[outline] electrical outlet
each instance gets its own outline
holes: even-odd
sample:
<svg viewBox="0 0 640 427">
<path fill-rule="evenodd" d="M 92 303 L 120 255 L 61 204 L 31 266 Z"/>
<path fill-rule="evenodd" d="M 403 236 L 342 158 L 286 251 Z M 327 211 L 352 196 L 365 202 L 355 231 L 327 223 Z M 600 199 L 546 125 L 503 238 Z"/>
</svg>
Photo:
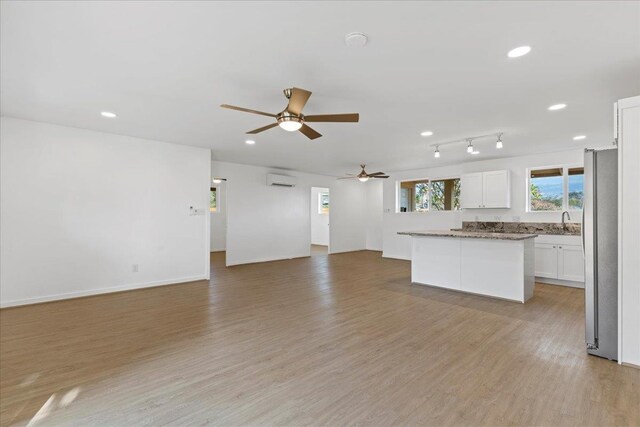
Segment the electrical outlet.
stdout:
<svg viewBox="0 0 640 427">
<path fill-rule="evenodd" d="M 137 264 L 133 264 L 132 267 L 132 272 L 137 273 L 139 270 L 139 265 Z"/>
</svg>

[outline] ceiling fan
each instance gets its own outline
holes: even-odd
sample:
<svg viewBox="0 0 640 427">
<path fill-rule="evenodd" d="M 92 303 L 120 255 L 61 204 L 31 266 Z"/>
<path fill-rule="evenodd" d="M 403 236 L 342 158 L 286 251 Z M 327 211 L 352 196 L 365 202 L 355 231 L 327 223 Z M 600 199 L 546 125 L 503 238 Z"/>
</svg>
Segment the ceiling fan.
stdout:
<svg viewBox="0 0 640 427">
<path fill-rule="evenodd" d="M 279 113 L 275 114 L 224 104 L 221 107 L 275 118 L 277 122 L 246 132 L 248 134 L 256 134 L 278 126 L 287 131 L 299 131 L 312 140 L 322 136 L 321 134 L 305 124 L 305 122 L 359 122 L 359 113 L 311 115 L 307 116 L 302 114 L 302 110 L 312 93 L 306 90 L 293 87 L 295 88 L 284 89 L 284 95 L 289 101 L 287 107 Z"/>
<path fill-rule="evenodd" d="M 359 181 L 364 182 L 368 181 L 369 178 L 380 178 L 385 179 L 390 177 L 383 172 L 378 172 L 372 173 L 370 174 L 365 171 L 365 166 L 367 166 L 363 164 L 359 166 L 362 168 L 361 172 L 357 175 L 350 175 L 345 177 L 337 178 L 340 179 L 352 179 L 357 178 Z"/>
</svg>

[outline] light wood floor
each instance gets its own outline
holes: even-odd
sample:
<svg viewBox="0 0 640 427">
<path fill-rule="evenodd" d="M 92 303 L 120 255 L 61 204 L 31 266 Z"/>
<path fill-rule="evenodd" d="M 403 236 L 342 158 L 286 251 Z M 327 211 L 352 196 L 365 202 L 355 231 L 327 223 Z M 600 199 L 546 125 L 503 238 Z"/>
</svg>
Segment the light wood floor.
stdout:
<svg viewBox="0 0 640 427">
<path fill-rule="evenodd" d="M 585 354 L 583 340 L 583 290 L 537 284 L 534 298 L 524 305 L 409 284 L 410 264 L 404 261 L 381 259 L 378 252 L 351 253 L 224 268 L 221 253 L 212 254 L 212 283 L 200 282 L 51 303 L 0 311 L 0 424 L 25 424 L 35 415 L 35 424 L 52 425 L 298 425 L 594 425 L 640 425 L 640 371 Z"/>
</svg>

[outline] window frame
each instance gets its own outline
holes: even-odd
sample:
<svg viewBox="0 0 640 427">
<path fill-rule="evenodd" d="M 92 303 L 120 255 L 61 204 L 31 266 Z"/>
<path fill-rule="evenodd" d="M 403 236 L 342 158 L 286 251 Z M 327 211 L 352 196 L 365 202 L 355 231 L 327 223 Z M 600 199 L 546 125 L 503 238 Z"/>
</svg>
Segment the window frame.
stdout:
<svg viewBox="0 0 640 427">
<path fill-rule="evenodd" d="M 396 189 L 396 194 L 395 213 L 406 214 L 410 214 L 447 213 L 462 212 L 461 208 L 457 210 L 454 209 L 450 210 L 433 210 L 431 200 L 432 187 L 432 182 L 436 181 L 457 180 L 461 181 L 461 176 L 447 176 L 435 178 L 412 178 L 397 180 L 395 185 Z M 429 190 L 429 204 L 428 209 L 419 211 L 401 212 L 400 208 L 402 183 L 411 182 L 419 182 L 422 181 L 427 181 Z"/>
<path fill-rule="evenodd" d="M 560 213 L 566 211 L 572 213 L 578 213 L 582 212 L 582 209 L 569 208 L 569 169 L 576 168 L 583 168 L 583 175 L 584 173 L 584 165 L 577 163 L 571 163 L 569 164 L 559 164 L 544 166 L 531 167 L 526 169 L 525 191 L 526 191 L 526 208 L 525 212 L 530 213 Z M 562 169 L 562 181 L 563 179 L 562 187 L 563 191 L 562 200 L 562 206 L 561 210 L 535 210 L 531 209 L 531 171 L 550 169 L 556 169 Z"/>
</svg>

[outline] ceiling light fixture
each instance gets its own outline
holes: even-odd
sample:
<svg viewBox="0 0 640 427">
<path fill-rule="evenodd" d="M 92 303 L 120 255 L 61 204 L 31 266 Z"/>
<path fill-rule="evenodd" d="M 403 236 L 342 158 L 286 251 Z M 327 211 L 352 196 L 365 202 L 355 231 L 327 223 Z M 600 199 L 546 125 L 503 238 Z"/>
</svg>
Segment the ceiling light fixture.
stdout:
<svg viewBox="0 0 640 427">
<path fill-rule="evenodd" d="M 254 145 L 255 143 L 255 141 L 253 140 L 246 140 L 245 143 L 249 145 Z"/>
<path fill-rule="evenodd" d="M 214 184 L 219 184 L 224 181 L 227 181 L 227 179 L 225 178 L 214 177 L 212 181 L 213 181 Z"/>
<path fill-rule="evenodd" d="M 291 132 L 299 130 L 302 127 L 304 118 L 294 115 L 288 112 L 282 112 L 277 118 L 278 123 L 281 128 L 287 131 Z"/>
<path fill-rule="evenodd" d="M 101 116 L 108 118 L 115 118 L 118 116 L 115 113 L 106 111 L 103 111 L 99 114 L 101 114 Z"/>
<path fill-rule="evenodd" d="M 573 140 L 579 141 L 577 140 L 582 140 L 586 139 L 586 136 L 584 135 L 577 135 L 579 136 L 575 136 L 574 135 Z"/>
<path fill-rule="evenodd" d="M 432 136 L 433 134 L 433 132 L 431 131 L 424 131 L 420 133 L 420 135 L 425 137 Z"/>
<path fill-rule="evenodd" d="M 510 50 L 507 54 L 509 58 L 515 58 L 523 56 L 527 54 L 531 51 L 531 47 L 529 46 L 521 46 Z"/>
<path fill-rule="evenodd" d="M 496 143 L 496 148 L 500 150 L 503 146 L 502 136 L 504 135 L 504 132 L 495 132 L 495 133 L 473 136 L 455 140 L 444 142 L 439 142 L 428 145 L 434 148 L 434 158 L 440 158 L 440 153 L 439 146 L 446 146 L 456 144 L 467 143 L 467 153 L 476 155 L 481 153 L 474 148 L 473 142 L 478 139 L 489 138 L 497 138 Z"/>
<path fill-rule="evenodd" d="M 363 177 L 358 177 L 358 180 L 361 182 L 366 182 L 370 179 L 369 178 L 368 176 L 361 176 Z"/>
<path fill-rule="evenodd" d="M 356 48 L 360 47 L 364 47 L 368 41 L 368 37 L 364 33 L 360 32 L 353 32 L 345 35 L 345 43 L 347 46 Z"/>
<path fill-rule="evenodd" d="M 549 107 L 548 108 L 549 111 L 555 111 L 560 110 L 566 108 L 567 105 L 565 104 L 559 103 L 561 104 L 556 104 L 552 105 Z"/>
</svg>

